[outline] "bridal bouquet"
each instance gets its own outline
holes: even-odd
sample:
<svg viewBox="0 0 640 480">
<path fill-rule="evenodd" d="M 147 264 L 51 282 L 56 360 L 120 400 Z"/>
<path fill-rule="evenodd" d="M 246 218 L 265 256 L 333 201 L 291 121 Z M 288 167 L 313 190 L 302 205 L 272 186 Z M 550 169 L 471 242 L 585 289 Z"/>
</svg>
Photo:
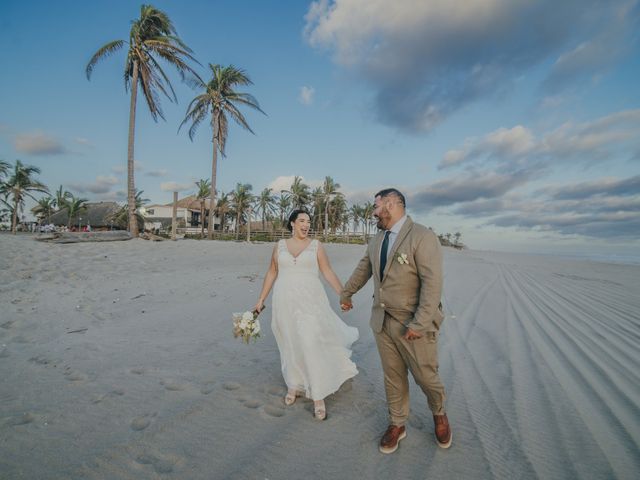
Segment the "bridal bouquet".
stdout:
<svg viewBox="0 0 640 480">
<path fill-rule="evenodd" d="M 233 333 L 235 338 L 240 337 L 247 345 L 252 338 L 255 342 L 260 336 L 260 324 L 257 318 L 259 314 L 257 311 L 246 311 L 243 313 L 233 313 Z"/>
</svg>

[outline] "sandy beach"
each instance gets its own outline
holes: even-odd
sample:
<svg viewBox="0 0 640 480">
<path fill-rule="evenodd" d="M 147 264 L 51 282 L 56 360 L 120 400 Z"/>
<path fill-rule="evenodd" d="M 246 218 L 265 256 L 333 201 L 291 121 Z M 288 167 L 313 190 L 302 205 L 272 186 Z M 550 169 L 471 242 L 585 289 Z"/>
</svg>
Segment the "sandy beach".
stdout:
<svg viewBox="0 0 640 480">
<path fill-rule="evenodd" d="M 382 375 L 375 343 L 368 325 L 371 284 L 354 297 L 355 310 L 339 315 L 361 332 L 352 354 L 360 373 L 326 401 L 329 417 L 324 423 L 312 419 L 312 402 L 301 398 L 293 407 L 285 407 L 278 352 L 270 328 L 270 308 L 261 315 L 264 335 L 256 344 L 244 345 L 231 334 L 231 313 L 246 310 L 255 302 L 273 245 L 190 240 L 150 242 L 139 239 L 121 242 L 58 245 L 35 242 L 31 236 L 2 234 L 0 241 L 0 479 L 308 479 L 447 478 L 483 479 L 636 478 L 640 468 L 640 266 L 577 261 L 548 257 L 445 249 L 445 284 L 443 302 L 447 316 L 440 335 L 440 372 L 448 393 L 447 411 L 453 428 L 453 446 L 448 450 L 439 449 L 434 442 L 432 418 L 423 395 L 412 382 L 412 412 L 406 439 L 394 455 L 381 455 L 376 444 L 387 425 Z M 365 249 L 363 245 L 326 245 L 336 274 L 345 281 Z M 338 298 L 327 290 L 337 310 Z"/>
</svg>

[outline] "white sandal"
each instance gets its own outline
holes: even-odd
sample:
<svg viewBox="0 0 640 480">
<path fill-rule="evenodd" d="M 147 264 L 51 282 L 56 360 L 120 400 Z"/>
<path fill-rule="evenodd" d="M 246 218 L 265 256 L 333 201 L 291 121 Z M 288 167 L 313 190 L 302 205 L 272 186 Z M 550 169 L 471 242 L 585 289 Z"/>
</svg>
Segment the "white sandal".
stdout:
<svg viewBox="0 0 640 480">
<path fill-rule="evenodd" d="M 285 405 L 290 406 L 294 404 L 298 396 L 299 398 L 300 394 L 301 393 L 295 390 L 289 390 L 286 395 L 285 394 L 284 401 Z"/>
<path fill-rule="evenodd" d="M 326 407 L 323 399 L 319 401 L 314 401 L 314 418 L 320 421 L 326 420 L 327 416 Z"/>
</svg>

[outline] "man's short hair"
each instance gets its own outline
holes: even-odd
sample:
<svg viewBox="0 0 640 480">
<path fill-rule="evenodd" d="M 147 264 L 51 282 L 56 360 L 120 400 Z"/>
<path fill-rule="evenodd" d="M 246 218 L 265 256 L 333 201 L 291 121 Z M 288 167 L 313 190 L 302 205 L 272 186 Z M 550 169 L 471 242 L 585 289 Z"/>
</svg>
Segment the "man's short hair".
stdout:
<svg viewBox="0 0 640 480">
<path fill-rule="evenodd" d="M 379 196 L 383 199 L 387 197 L 393 196 L 397 198 L 402 205 L 406 208 L 406 201 L 404 195 L 398 190 L 394 188 L 388 188 L 380 191 L 374 195 L 374 198 Z"/>
</svg>

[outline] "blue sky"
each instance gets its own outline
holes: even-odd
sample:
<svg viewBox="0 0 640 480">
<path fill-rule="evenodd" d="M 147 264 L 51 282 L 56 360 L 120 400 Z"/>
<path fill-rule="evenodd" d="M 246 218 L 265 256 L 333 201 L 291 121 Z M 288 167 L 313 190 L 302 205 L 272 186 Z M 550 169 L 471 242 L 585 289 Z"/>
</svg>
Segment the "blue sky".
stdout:
<svg viewBox="0 0 640 480">
<path fill-rule="evenodd" d="M 267 115 L 244 111 L 256 135 L 231 125 L 226 158 L 219 163 L 218 188 L 227 192 L 239 182 L 252 184 L 256 193 L 268 186 L 277 191 L 288 186 L 296 174 L 315 186 L 330 174 L 351 202 L 362 203 L 383 187 L 394 186 L 407 193 L 410 215 L 439 232 L 462 232 L 462 240 L 473 248 L 529 252 L 638 254 L 640 232 L 640 6 L 638 0 L 576 0 L 524 2 L 505 0 L 471 0 L 462 3 L 437 0 L 244 1 L 154 1 L 153 5 L 169 14 L 181 38 L 192 48 L 206 80 L 206 63 L 232 64 L 246 70 L 255 84 L 244 91 L 254 95 Z M 130 1 L 58 2 L 5 0 L 0 5 L 0 64 L 0 158 L 12 162 L 18 159 L 42 169 L 41 180 L 55 190 L 59 185 L 86 198 L 124 201 L 129 97 L 123 84 L 124 50 L 97 64 L 90 82 L 83 72 L 92 54 L 109 40 L 127 39 L 131 20 L 138 18 L 140 3 Z M 203 124 L 192 143 L 185 131 L 177 132 L 189 101 L 196 95 L 167 67 L 180 102 L 161 101 L 166 120 L 154 123 L 144 104 L 139 102 L 136 129 L 136 184 L 153 203 L 168 203 L 175 188 L 183 196 L 194 192 L 194 181 L 210 176 L 211 146 L 209 129 Z"/>
</svg>

